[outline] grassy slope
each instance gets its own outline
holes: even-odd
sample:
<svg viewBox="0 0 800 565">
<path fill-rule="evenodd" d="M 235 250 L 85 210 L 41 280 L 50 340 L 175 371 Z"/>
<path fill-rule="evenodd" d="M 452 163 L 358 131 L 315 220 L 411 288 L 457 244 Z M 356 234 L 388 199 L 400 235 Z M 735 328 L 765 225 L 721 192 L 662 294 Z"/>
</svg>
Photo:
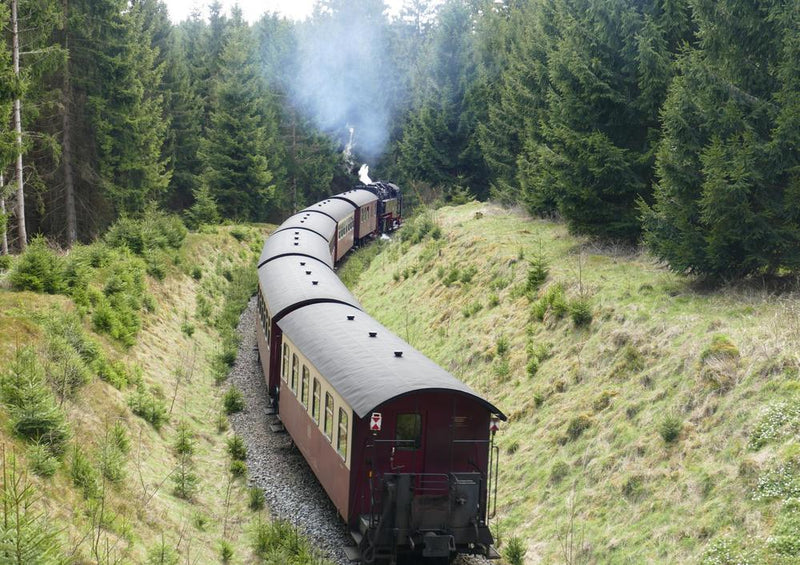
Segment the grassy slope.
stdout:
<svg viewBox="0 0 800 565">
<path fill-rule="evenodd" d="M 510 417 L 498 436 L 502 451 L 499 502 L 500 536 L 519 535 L 527 541 L 527 562 L 676 563 L 738 556 L 752 549 L 762 562 L 778 562 L 766 541 L 781 523 L 782 497 L 794 487 L 800 494 L 800 477 L 791 469 L 781 497 L 759 497 L 758 481 L 770 477 L 770 470 L 799 457 L 798 421 L 784 422 L 763 448 L 748 449 L 748 442 L 767 408 L 787 399 L 798 407 L 798 340 L 800 336 L 800 302 L 795 294 L 778 296 L 759 290 L 698 291 L 644 255 L 594 248 L 568 234 L 562 225 L 528 219 L 478 203 L 435 212 L 444 236 L 438 241 L 427 239 L 416 245 L 393 242 L 373 261 L 354 290 L 366 309 L 394 331 L 487 396 Z M 531 301 L 523 292 L 529 259 L 539 253 L 546 257 L 551 270 L 545 286 L 562 282 L 570 299 L 582 292 L 590 297 L 595 317 L 588 328 L 577 329 L 568 316 L 560 320 L 548 315 L 543 322 L 531 318 Z M 533 376 L 527 375 L 528 343 L 552 351 Z M 462 272 L 471 265 L 478 269 L 471 281 L 444 286 L 442 278 L 455 266 Z M 668 444 L 658 431 L 669 416 L 681 427 L 678 439 Z M 710 343 L 716 335 L 726 335 L 736 349 L 716 352 Z M 582 422 L 589 427 L 573 438 L 567 431 L 571 421 Z M 511 344 L 505 360 L 496 354 L 501 336 Z M 494 292 L 498 305 L 489 303 Z"/>
<path fill-rule="evenodd" d="M 127 350 L 101 336 L 94 335 L 109 357 L 142 368 L 145 383 L 162 387 L 169 408 L 175 398 L 169 421 L 159 432 L 131 412 L 126 403 L 131 389 L 120 391 L 97 378 L 80 390 L 67 409 L 74 440 L 93 454 L 109 426 L 119 419 L 128 429 L 132 447 L 125 466 L 126 477 L 119 485 L 108 485 L 103 529 L 92 529 L 91 506 L 69 480 L 69 454 L 53 479 L 43 479 L 30 475 L 51 518 L 60 531 L 66 553 L 92 561 L 92 536 L 99 536 L 104 562 L 145 563 L 147 551 L 163 542 L 180 553 L 182 563 L 211 563 L 220 561 L 220 541 L 225 538 L 235 546 L 234 564 L 251 560 L 244 533 L 254 513 L 247 509 L 246 487 L 242 479 L 230 483 L 225 442 L 232 432 L 219 433 L 216 425 L 224 389 L 215 386 L 209 362 L 220 346 L 217 331 L 195 316 L 195 295 L 204 293 L 216 305 L 210 320 L 220 308 L 226 283 L 222 273 L 231 266 L 255 263 L 266 230 L 250 230 L 249 240 L 239 242 L 228 233 L 229 228 L 220 228 L 217 233 L 190 234 L 178 256 L 179 265 L 172 268 L 163 282 L 147 280 L 158 305 L 154 314 L 145 314 L 136 345 Z M 43 334 L 35 315 L 49 312 L 49 308 L 72 309 L 68 297 L 12 292 L 0 282 L 0 367 L 5 367 L 17 344 L 43 346 Z M 191 504 L 172 495 L 173 483 L 168 477 L 178 463 L 172 448 L 178 421 L 187 420 L 197 441 L 194 459 L 199 482 L 195 501 Z M 26 444 L 8 434 L 5 411 L 0 408 L 0 440 L 23 464 L 26 458 Z M 196 328 L 191 338 L 181 330 L 186 321 Z M 199 281 L 189 276 L 195 266 L 201 267 L 202 277 Z M 183 375 L 176 388 L 179 373 Z"/>
</svg>

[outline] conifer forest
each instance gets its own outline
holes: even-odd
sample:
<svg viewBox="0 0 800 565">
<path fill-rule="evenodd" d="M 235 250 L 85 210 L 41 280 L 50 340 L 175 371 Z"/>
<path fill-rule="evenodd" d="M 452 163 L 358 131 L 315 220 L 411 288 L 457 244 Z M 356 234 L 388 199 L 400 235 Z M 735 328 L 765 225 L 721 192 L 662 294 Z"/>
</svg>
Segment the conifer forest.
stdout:
<svg viewBox="0 0 800 565">
<path fill-rule="evenodd" d="M 274 221 L 326 195 L 353 186 L 360 163 L 368 163 L 374 174 L 403 186 L 410 204 L 480 199 L 524 207 L 530 214 L 561 218 L 572 232 L 605 241 L 644 244 L 675 271 L 728 280 L 750 276 L 795 273 L 800 267 L 800 3 L 780 0 L 407 0 L 400 14 L 390 16 L 381 0 L 319 0 L 312 16 L 301 23 L 269 14 L 249 24 L 238 11 L 211 4 L 209 19 L 196 15 L 173 25 L 161 0 L 4 0 L 0 5 L 0 193 L 3 254 L 21 251 L 38 233 L 64 248 L 98 238 L 120 217 L 137 217 L 153 206 L 180 215 L 189 227 L 216 221 Z"/>
</svg>

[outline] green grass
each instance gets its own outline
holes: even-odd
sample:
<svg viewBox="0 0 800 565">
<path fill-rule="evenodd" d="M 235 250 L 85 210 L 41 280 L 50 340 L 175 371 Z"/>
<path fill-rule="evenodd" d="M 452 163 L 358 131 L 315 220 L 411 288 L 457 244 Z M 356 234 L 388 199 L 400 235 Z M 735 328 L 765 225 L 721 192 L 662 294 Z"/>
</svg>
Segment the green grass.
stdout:
<svg viewBox="0 0 800 565">
<path fill-rule="evenodd" d="M 799 365 L 800 299 L 796 293 L 779 294 L 745 285 L 710 291 L 668 270 L 646 254 L 626 248 L 597 246 L 569 235 L 562 224 L 522 217 L 482 203 L 436 210 L 441 236 L 438 240 L 394 241 L 382 249 L 352 288 L 365 309 L 398 334 L 487 397 L 510 417 L 498 436 L 501 448 L 499 527 L 504 537 L 519 536 L 534 562 L 563 562 L 562 544 L 572 510 L 586 550 L 581 560 L 600 563 L 709 563 L 729 549 L 735 557 L 754 555 L 753 563 L 789 563 L 793 557 L 777 554 L 771 536 L 780 536 L 781 548 L 792 547 L 793 518 L 782 508 L 800 481 Z M 536 289 L 529 284 L 530 258 L 547 256 L 547 277 Z M 473 272 L 466 283 L 452 272 Z M 474 308 L 492 294 L 491 307 Z M 499 341 L 505 354 L 497 356 Z"/>
</svg>

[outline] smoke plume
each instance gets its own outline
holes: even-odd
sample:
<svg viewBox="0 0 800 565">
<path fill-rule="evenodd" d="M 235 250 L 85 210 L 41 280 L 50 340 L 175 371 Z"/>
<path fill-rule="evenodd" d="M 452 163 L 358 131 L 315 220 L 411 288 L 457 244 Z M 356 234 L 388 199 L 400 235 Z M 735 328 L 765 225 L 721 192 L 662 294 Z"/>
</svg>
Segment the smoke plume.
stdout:
<svg viewBox="0 0 800 565">
<path fill-rule="evenodd" d="M 343 144 L 347 142 L 350 127 L 354 128 L 351 151 L 369 160 L 379 157 L 388 141 L 388 131 L 391 114 L 389 97 L 391 74 L 384 34 L 386 21 L 382 13 L 382 2 L 337 2 L 335 11 L 317 15 L 300 27 L 298 35 L 300 57 L 293 87 L 295 101 L 310 114 L 319 128 L 339 138 Z"/>
</svg>

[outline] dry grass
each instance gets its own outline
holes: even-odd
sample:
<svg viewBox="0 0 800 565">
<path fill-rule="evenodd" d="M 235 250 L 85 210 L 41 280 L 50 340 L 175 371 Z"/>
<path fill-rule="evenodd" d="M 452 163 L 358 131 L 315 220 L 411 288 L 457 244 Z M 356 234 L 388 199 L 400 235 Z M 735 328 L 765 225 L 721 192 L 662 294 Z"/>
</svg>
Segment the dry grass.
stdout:
<svg viewBox="0 0 800 565">
<path fill-rule="evenodd" d="M 561 224 L 524 218 L 489 205 L 476 203 L 437 211 L 435 217 L 442 229 L 441 242 L 392 243 L 375 259 L 354 290 L 365 308 L 397 333 L 493 401 L 511 417 L 501 433 L 501 530 L 528 539 L 528 563 L 563 562 L 559 541 L 573 487 L 578 501 L 576 520 L 584 532 L 586 563 L 692 562 L 702 560 L 718 540 L 730 540 L 764 556 L 782 498 L 753 501 L 754 485 L 766 470 L 800 453 L 800 443 L 790 430 L 759 451 L 747 450 L 749 437 L 767 407 L 788 398 L 800 398 L 800 340 L 800 296 L 744 286 L 710 292 L 669 271 L 640 250 L 613 246 L 596 246 L 570 236 Z M 569 317 L 546 316 L 542 323 L 531 317 L 531 300 L 524 292 L 528 262 L 535 254 L 546 257 L 550 274 L 539 296 L 552 284 L 561 283 L 568 301 L 583 295 L 591 301 L 593 318 L 587 328 L 576 328 Z M 552 344 L 551 352 L 531 378 L 527 373 L 526 344 Z M 471 282 L 445 285 L 439 271 L 475 268 Z M 659 431 L 668 413 L 682 422 L 677 440 L 666 443 Z M 502 334 L 510 342 L 506 366 L 499 373 L 495 345 Z M 559 481 L 550 480 L 555 461 L 567 462 L 568 473 Z M 569 424 L 583 415 L 589 424 L 578 433 Z M 488 296 L 495 293 L 498 304 L 489 308 Z"/>
<path fill-rule="evenodd" d="M 69 452 L 52 480 L 33 477 L 54 522 L 61 527 L 65 549 L 81 559 L 96 561 L 99 554 L 102 561 L 145 563 L 148 550 L 164 540 L 168 546 L 178 550 L 182 563 L 219 563 L 219 540 L 226 539 L 236 547 L 236 562 L 246 562 L 249 554 L 243 534 L 254 513 L 248 509 L 247 487 L 241 479 L 230 483 L 224 434 L 218 434 L 216 417 L 221 409 L 222 390 L 216 386 L 208 364 L 218 347 L 217 331 L 204 321 L 195 319 L 196 294 L 205 293 L 220 300 L 225 284 L 221 266 L 254 263 L 267 228 L 252 228 L 252 237 L 241 242 L 230 236 L 227 228 L 220 228 L 216 234 L 190 234 L 181 255 L 181 264 L 162 282 L 148 282 L 158 305 L 154 314 L 147 314 L 135 346 L 126 350 L 104 338 L 96 336 L 107 356 L 140 368 L 145 384 L 162 388 L 171 415 L 159 432 L 139 417 L 132 414 L 126 403 L 131 389 L 120 391 L 97 379 L 81 389 L 75 399 L 66 405 L 74 442 L 94 458 L 108 429 L 117 421 L 122 422 L 129 433 L 131 448 L 124 467 L 126 479 L 119 484 L 105 484 L 102 529 L 95 528 L 99 508 L 87 502 L 73 486 L 69 474 Z M 52 307 L 71 308 L 68 298 L 0 290 L 0 365 L 7 363 L 17 344 L 35 344 L 43 337 L 36 316 Z M 169 477 L 178 463 L 172 448 L 177 422 L 185 419 L 196 434 L 195 470 L 200 480 L 194 502 L 183 501 L 172 494 L 173 484 Z M 0 411 L 0 439 L 24 460 L 26 446 L 7 432 L 5 409 Z M 196 326 L 190 338 L 181 328 L 187 320 Z M 93 552 L 92 539 L 98 536 L 105 551 Z M 200 266 L 204 274 L 200 281 L 191 276 L 194 266 Z"/>
</svg>

